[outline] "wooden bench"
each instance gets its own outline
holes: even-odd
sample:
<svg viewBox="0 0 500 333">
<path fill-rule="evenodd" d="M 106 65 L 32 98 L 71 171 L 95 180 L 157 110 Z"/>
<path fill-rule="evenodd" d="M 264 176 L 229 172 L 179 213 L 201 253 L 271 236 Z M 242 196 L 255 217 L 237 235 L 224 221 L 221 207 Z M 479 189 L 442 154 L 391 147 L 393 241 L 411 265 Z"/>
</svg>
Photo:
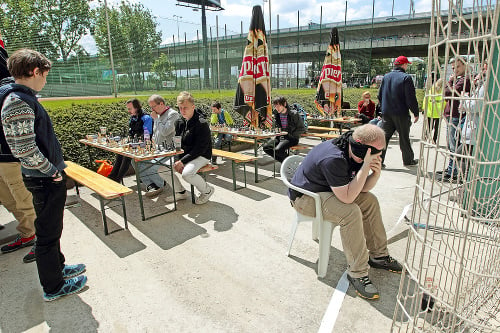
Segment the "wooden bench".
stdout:
<svg viewBox="0 0 500 333">
<path fill-rule="evenodd" d="M 290 153 L 294 154 L 298 154 L 298 151 L 313 148 L 310 146 L 306 145 L 302 145 L 298 144 L 298 145 L 293 146 L 289 148 Z"/>
<path fill-rule="evenodd" d="M 244 143 L 248 143 L 253 145 L 255 142 L 255 140 L 250 138 L 241 137 L 239 136 L 235 136 L 237 137 L 233 137 L 233 141 L 241 142 Z"/>
<path fill-rule="evenodd" d="M 233 189 L 236 190 L 236 181 L 235 172 L 236 164 L 243 163 L 244 173 L 244 187 L 247 187 L 246 180 L 246 170 L 245 163 L 255 161 L 259 158 L 257 157 L 240 153 L 230 152 L 225 151 L 217 149 L 212 149 L 213 156 L 219 156 L 223 158 L 231 160 L 232 164 Z"/>
<path fill-rule="evenodd" d="M 339 132 L 340 130 L 341 129 L 336 127 L 332 127 L 314 126 L 308 126 L 308 130 L 319 131 L 331 132 L 331 131 L 335 132 Z"/>
<path fill-rule="evenodd" d="M 307 132 L 309 133 L 304 133 L 300 135 L 303 137 L 310 137 L 319 138 L 323 141 L 330 139 L 338 138 L 339 136 L 339 134 L 320 133 L 313 133 Z"/>
<path fill-rule="evenodd" d="M 202 176 L 205 180 L 206 178 L 206 173 L 214 170 L 218 169 L 218 167 L 217 165 L 207 164 L 198 170 L 197 173 L 202 174 Z M 194 192 L 194 187 L 191 183 L 191 195 L 192 203 L 194 204 L 196 198 Z"/>
<path fill-rule="evenodd" d="M 125 226 L 125 229 L 128 229 L 125 203 L 124 196 L 133 193 L 132 189 L 131 189 L 97 173 L 75 163 L 70 161 L 66 161 L 67 168 L 64 170 L 68 176 L 75 181 L 77 195 L 80 196 L 78 184 L 84 185 L 99 195 L 99 197 L 101 208 L 101 212 L 105 235 L 108 235 L 107 221 L 105 211 L 105 206 L 112 201 L 121 200 L 122 207 Z"/>
</svg>

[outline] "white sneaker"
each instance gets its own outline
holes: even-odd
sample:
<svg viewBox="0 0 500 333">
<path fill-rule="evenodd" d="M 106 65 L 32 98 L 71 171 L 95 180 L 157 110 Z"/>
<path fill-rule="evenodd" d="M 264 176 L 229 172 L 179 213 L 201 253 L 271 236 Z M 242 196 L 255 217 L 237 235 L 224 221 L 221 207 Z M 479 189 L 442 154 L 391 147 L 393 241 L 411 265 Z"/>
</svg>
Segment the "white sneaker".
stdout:
<svg viewBox="0 0 500 333">
<path fill-rule="evenodd" d="M 186 190 L 184 193 L 177 192 L 175 193 L 175 197 L 176 201 L 185 200 L 190 196 Z M 169 196 L 165 198 L 165 201 L 168 203 L 172 203 L 174 202 L 174 198 L 173 196 Z"/>
<path fill-rule="evenodd" d="M 196 198 L 195 203 L 196 204 L 198 205 L 205 204 L 213 194 L 214 192 L 214 187 L 213 187 L 209 185 L 208 186 L 210 190 L 208 193 L 202 193 Z"/>
</svg>

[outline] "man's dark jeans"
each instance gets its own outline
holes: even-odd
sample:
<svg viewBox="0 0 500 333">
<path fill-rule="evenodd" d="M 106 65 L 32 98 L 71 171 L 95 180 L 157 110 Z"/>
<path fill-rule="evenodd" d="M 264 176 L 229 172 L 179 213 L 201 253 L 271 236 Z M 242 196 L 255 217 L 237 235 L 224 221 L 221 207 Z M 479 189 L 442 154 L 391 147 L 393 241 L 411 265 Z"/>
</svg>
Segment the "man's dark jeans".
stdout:
<svg viewBox="0 0 500 333">
<path fill-rule="evenodd" d="M 53 181 L 50 177 L 44 178 L 23 176 L 24 183 L 27 189 L 32 193 L 34 206 L 36 214 L 35 225 L 37 239 L 36 244 L 36 260 L 40 282 L 45 293 L 55 293 L 63 286 L 64 280 L 62 275 L 65 259 L 60 250 L 60 239 L 63 227 L 63 216 L 66 197 L 66 176 L 63 172 L 63 180 L 58 182 Z"/>
</svg>

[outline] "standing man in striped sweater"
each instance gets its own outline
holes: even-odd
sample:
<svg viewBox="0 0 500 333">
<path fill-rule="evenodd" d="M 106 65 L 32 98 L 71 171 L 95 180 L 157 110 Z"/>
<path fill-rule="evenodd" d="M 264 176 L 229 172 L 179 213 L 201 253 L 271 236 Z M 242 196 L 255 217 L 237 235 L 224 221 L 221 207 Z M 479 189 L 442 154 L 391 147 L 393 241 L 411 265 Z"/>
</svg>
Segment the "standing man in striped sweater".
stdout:
<svg viewBox="0 0 500 333">
<path fill-rule="evenodd" d="M 51 67 L 51 62 L 39 52 L 27 49 L 20 49 L 12 54 L 7 63 L 9 71 L 16 81 L 0 88 L 0 101 L 3 101 L 1 111 L 1 120 L 7 142 L 14 156 L 20 159 L 24 185 L 32 193 L 34 206 L 36 214 L 35 225 L 37 241 L 35 254 L 39 278 L 44 292 L 43 297 L 45 301 L 51 301 L 79 291 L 84 287 L 87 280 L 86 276 L 81 275 L 85 270 L 85 264 L 65 265 L 65 258 L 60 249 L 60 239 L 63 227 L 63 215 L 66 196 L 66 175 L 64 171 L 65 165 L 61 146 L 55 134 L 50 117 L 37 99 L 36 93 L 42 90 L 46 83 L 47 76 Z"/>
</svg>

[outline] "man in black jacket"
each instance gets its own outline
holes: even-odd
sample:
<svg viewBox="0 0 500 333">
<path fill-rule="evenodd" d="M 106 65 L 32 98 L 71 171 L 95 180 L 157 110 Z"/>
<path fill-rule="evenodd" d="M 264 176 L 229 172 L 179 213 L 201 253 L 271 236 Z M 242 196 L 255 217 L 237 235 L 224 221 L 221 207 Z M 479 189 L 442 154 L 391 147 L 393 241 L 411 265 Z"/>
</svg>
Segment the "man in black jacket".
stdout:
<svg viewBox="0 0 500 333">
<path fill-rule="evenodd" d="M 274 157 L 277 161 L 282 162 L 288 155 L 289 148 L 298 144 L 301 134 L 305 132 L 305 128 L 303 120 L 297 111 L 290 108 L 285 97 L 279 96 L 273 99 L 273 116 L 275 120 L 275 127 L 287 132 L 287 135 L 274 138 L 265 143 L 263 147 L 264 152 L 269 155 Z"/>
<path fill-rule="evenodd" d="M 174 163 L 174 170 L 181 174 L 183 179 L 197 188 L 200 193 L 194 203 L 199 205 L 205 204 L 214 193 L 214 187 L 210 186 L 201 176 L 197 174 L 198 170 L 209 163 L 212 156 L 212 138 L 209 123 L 202 113 L 196 110 L 193 97 L 188 91 L 182 91 L 177 98 L 178 108 L 183 118 L 178 119 L 175 124 L 175 136 L 181 136 L 181 147 L 184 152 L 179 157 L 181 158 Z"/>
<path fill-rule="evenodd" d="M 385 131 L 386 145 L 396 130 L 399 134 L 399 142 L 404 166 L 410 166 L 417 165 L 419 161 L 414 159 L 414 154 L 409 137 L 411 121 L 409 110 L 414 114 L 414 122 L 417 123 L 419 116 L 419 110 L 412 78 L 406 72 L 409 63 L 411 64 L 405 56 L 399 56 L 394 63 L 394 69 L 389 73 L 384 76 L 378 95 L 378 100 L 381 106 L 383 123 L 381 128 Z M 386 149 L 382 154 L 382 163 L 385 159 Z"/>
</svg>

